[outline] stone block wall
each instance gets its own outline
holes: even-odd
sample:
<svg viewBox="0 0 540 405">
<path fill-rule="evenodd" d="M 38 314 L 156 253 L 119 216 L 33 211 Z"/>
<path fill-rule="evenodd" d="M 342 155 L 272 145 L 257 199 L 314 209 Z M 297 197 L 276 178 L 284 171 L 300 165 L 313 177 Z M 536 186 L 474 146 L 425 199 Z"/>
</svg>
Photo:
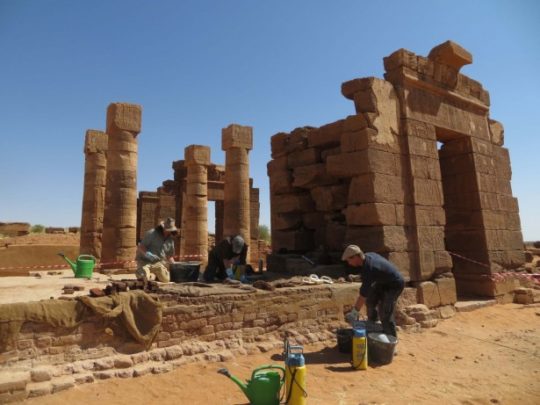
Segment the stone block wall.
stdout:
<svg viewBox="0 0 540 405">
<path fill-rule="evenodd" d="M 320 127 L 299 127 L 288 133 L 278 133 L 271 138 L 272 159 L 267 166 L 270 183 L 273 254 L 289 252 L 302 254 L 317 249 L 338 253 L 349 243 L 357 244 L 366 251 L 378 252 L 394 262 L 408 280 L 417 282 L 434 279 L 438 275 L 454 271 L 459 292 L 494 296 L 498 291 L 485 276 L 501 270 L 519 267 L 524 261 L 518 206 L 510 187 L 511 171 L 508 150 L 503 147 L 504 133 L 502 125 L 489 117 L 489 95 L 479 83 L 458 72 L 462 66 L 472 62 L 472 55 L 455 43 L 449 41 L 432 49 L 427 59 L 402 48 L 385 58 L 385 80 L 374 78 L 353 79 L 341 85 L 342 94 L 354 102 L 356 114 Z"/>
<path fill-rule="evenodd" d="M 303 345 L 321 341 L 335 344 L 335 330 L 344 326 L 344 313 L 349 311 L 358 293 L 359 283 L 346 283 L 329 285 L 289 287 L 270 292 L 258 290 L 252 293 L 197 297 L 183 297 L 172 294 L 155 294 L 164 305 L 161 329 L 149 350 L 145 350 L 128 336 L 126 331 L 114 323 L 108 323 L 98 317 L 90 318 L 74 329 L 53 328 L 47 325 L 30 322 L 24 324 L 15 342 L 0 354 L 0 401 L 4 403 L 45 395 L 103 379 L 137 377 L 151 373 L 156 374 L 166 372 L 189 362 L 200 361 L 220 362 L 241 355 L 267 351 L 282 347 L 283 337 L 288 336 L 291 343 Z M 406 288 L 398 303 L 397 320 L 404 330 L 435 326 L 440 318 L 453 316 L 455 298 L 448 290 L 453 278 L 423 284 L 418 288 Z"/>
</svg>

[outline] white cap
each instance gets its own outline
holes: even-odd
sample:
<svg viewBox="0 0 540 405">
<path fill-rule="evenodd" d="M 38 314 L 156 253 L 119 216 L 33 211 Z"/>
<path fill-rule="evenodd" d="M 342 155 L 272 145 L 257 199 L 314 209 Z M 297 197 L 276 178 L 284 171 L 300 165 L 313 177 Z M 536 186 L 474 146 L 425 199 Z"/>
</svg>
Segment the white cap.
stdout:
<svg viewBox="0 0 540 405">
<path fill-rule="evenodd" d="M 232 249 L 234 254 L 239 254 L 241 253 L 245 243 L 243 238 L 239 235 L 238 235 L 231 239 L 231 241 Z"/>
<path fill-rule="evenodd" d="M 356 245 L 348 245 L 342 255 L 342 260 L 345 261 L 352 257 L 356 255 L 358 255 L 364 258 L 364 254 L 362 250 Z"/>
</svg>

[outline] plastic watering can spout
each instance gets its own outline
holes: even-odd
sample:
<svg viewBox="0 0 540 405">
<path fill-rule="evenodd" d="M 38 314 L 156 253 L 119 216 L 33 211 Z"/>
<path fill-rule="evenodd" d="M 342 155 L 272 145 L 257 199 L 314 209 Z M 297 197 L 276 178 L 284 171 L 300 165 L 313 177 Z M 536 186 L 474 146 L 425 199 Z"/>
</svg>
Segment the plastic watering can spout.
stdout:
<svg viewBox="0 0 540 405">
<path fill-rule="evenodd" d="M 71 267 L 75 275 L 77 271 L 77 267 L 75 263 L 71 261 L 68 257 L 66 257 L 64 253 L 61 252 L 57 254 L 64 259 Z"/>
<path fill-rule="evenodd" d="M 219 373 L 229 378 L 238 385 L 243 392 L 250 401 L 251 401 L 250 397 L 249 396 L 248 387 L 246 384 L 236 377 L 230 374 L 230 373 L 227 368 L 222 368 L 218 370 L 218 374 Z"/>
</svg>

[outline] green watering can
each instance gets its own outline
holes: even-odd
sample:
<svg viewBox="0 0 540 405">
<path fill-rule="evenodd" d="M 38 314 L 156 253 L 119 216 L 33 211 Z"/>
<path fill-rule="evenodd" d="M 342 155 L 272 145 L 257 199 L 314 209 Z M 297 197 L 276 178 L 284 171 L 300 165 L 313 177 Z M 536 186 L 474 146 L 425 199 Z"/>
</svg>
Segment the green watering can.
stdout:
<svg viewBox="0 0 540 405">
<path fill-rule="evenodd" d="M 62 253 L 57 254 L 62 257 L 72 268 L 75 276 L 75 278 L 91 278 L 93 274 L 93 270 L 96 264 L 96 260 L 94 256 L 90 255 L 80 255 L 77 259 L 76 263 L 74 263 Z"/>
<path fill-rule="evenodd" d="M 252 373 L 251 379 L 245 383 L 236 377 L 230 374 L 226 368 L 218 369 L 218 373 L 222 374 L 234 381 L 242 390 L 249 400 L 251 405 L 279 405 L 280 401 L 280 393 L 285 377 L 285 368 L 277 365 L 267 365 L 256 368 Z M 276 369 L 281 371 L 281 377 L 279 372 L 269 370 Z"/>
</svg>

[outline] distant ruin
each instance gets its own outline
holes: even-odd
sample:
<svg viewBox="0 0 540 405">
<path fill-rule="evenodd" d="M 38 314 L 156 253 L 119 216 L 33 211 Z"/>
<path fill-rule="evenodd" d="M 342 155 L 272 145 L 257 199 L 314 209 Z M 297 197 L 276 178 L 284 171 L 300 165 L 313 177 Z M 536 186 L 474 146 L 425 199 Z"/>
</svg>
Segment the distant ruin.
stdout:
<svg viewBox="0 0 540 405">
<path fill-rule="evenodd" d="M 208 201 L 215 201 L 216 240 L 221 240 L 224 236 L 241 234 L 250 246 L 250 261 L 255 264 L 261 256 L 258 244 L 259 204 L 259 188 L 253 188 L 253 182 L 249 175 L 249 152 L 253 144 L 251 127 L 232 124 L 222 130 L 222 148 L 226 154 L 225 167 L 211 163 L 209 146 L 191 145 L 185 148 L 185 160 L 173 161 L 174 180 L 166 180 L 156 192 L 140 191 L 138 200 L 136 189 L 138 151 L 136 137 L 140 130 L 141 106 L 122 103 L 113 103 L 108 108 L 107 133 L 95 130 L 87 130 L 85 142 L 85 175 L 82 214 L 80 252 L 100 258 L 102 263 L 116 267 L 129 267 L 135 256 L 136 245 L 146 232 L 167 217 L 175 218 L 179 232 L 175 253 L 182 259 L 206 262 L 208 251 Z"/>
<path fill-rule="evenodd" d="M 215 209 L 215 241 L 220 241 L 224 236 L 241 234 L 250 246 L 248 260 L 255 265 L 265 252 L 259 248 L 258 231 L 260 207 L 259 198 L 259 189 L 253 187 L 253 182 L 249 175 L 249 162 L 248 153 L 253 144 L 251 127 L 232 124 L 222 130 L 222 147 L 226 155 L 225 166 L 213 164 L 210 158 L 210 148 L 205 146 L 192 145 L 185 148 L 185 159 L 173 162 L 174 180 L 166 180 L 156 192 L 143 191 L 139 193 L 138 210 L 137 235 L 140 240 L 146 231 L 154 226 L 159 218 L 175 217 L 179 228 L 179 242 L 176 246 L 178 256 L 186 259 L 207 261 L 208 243 L 208 201 L 213 201 Z"/>
<path fill-rule="evenodd" d="M 379 252 L 397 264 L 409 281 L 418 282 L 432 279 L 443 273 L 454 273 L 458 292 L 493 296 L 504 292 L 493 281 L 491 275 L 503 268 L 517 268 L 524 263 L 523 245 L 517 199 L 512 196 L 509 152 L 503 145 L 503 126 L 489 117 L 489 94 L 479 83 L 458 72 L 461 67 L 472 62 L 472 54 L 449 40 L 432 49 L 426 59 L 402 48 L 384 59 L 385 80 L 372 77 L 347 81 L 341 85 L 341 94 L 354 102 L 356 114 L 320 127 L 300 127 L 289 133 L 278 133 L 271 138 L 272 160 L 267 164 L 270 181 L 272 242 L 274 267 L 286 265 L 286 253 L 305 253 L 315 250 L 338 254 L 346 244 L 356 243 L 366 251 Z"/>
</svg>

